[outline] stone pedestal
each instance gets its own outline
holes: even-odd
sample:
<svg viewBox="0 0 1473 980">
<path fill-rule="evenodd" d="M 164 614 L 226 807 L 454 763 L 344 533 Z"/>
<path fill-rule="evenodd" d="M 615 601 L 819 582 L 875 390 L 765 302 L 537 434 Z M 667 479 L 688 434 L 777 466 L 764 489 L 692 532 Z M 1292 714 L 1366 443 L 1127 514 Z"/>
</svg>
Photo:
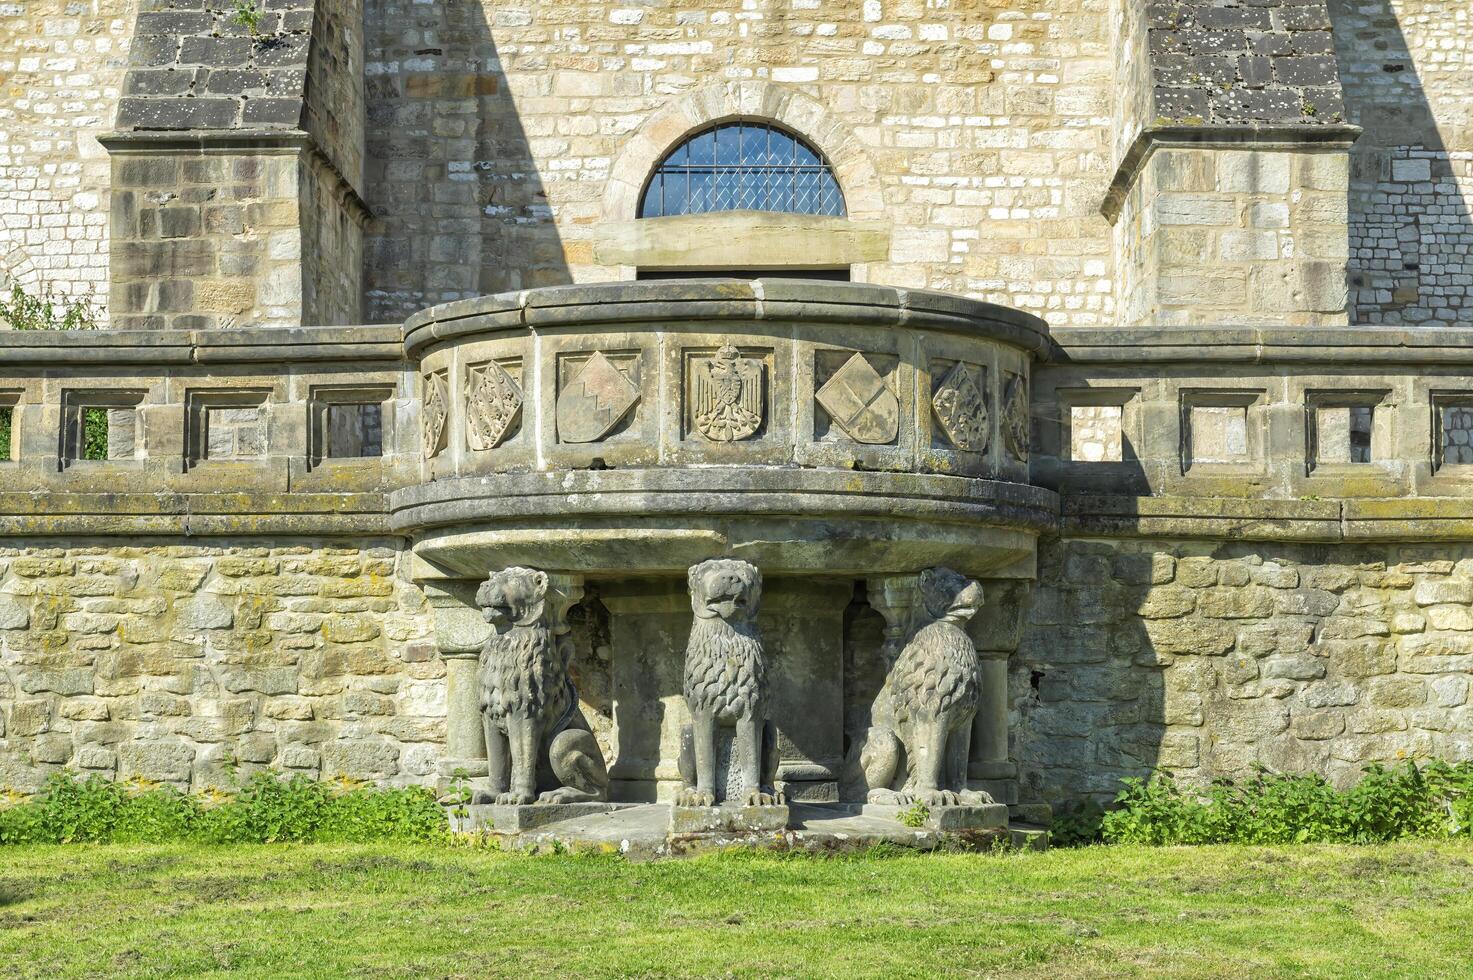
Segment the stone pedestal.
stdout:
<svg viewBox="0 0 1473 980">
<path fill-rule="evenodd" d="M 790 814 L 787 805 L 772 806 L 736 806 L 694 807 L 672 806 L 669 833 L 677 835 L 707 833 L 763 833 L 780 832 L 788 826 Z"/>
<path fill-rule="evenodd" d="M 424 586 L 434 617 L 436 643 L 446 667 L 447 700 L 446 749 L 438 768 L 439 786 L 442 791 L 462 780 L 473 792 L 487 789 L 487 756 L 479 706 L 476 674 L 480 649 L 491 630 L 473 601 L 478 582 L 463 580 L 448 580 Z"/>
<path fill-rule="evenodd" d="M 942 806 L 929 808 L 923 823 L 917 828 L 938 831 L 987 830 L 1007 828 L 1009 812 L 1007 805 L 995 803 L 993 804 Z M 893 820 L 903 823 L 902 816 L 911 808 L 893 805 L 865 804 L 861 809 L 862 816 Z"/>
</svg>

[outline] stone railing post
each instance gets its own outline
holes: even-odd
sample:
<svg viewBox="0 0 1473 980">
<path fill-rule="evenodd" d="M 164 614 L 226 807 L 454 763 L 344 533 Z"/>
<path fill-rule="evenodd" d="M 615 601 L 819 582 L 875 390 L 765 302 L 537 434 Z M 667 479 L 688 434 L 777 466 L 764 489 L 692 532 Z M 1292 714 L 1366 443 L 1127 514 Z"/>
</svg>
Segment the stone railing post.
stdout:
<svg viewBox="0 0 1473 980">
<path fill-rule="evenodd" d="M 487 776 L 486 749 L 480 716 L 477 686 L 477 667 L 481 648 L 491 631 L 474 600 L 479 583 L 473 580 L 454 580 L 425 585 L 425 589 L 434 619 L 436 641 L 440 655 L 446 666 L 447 686 L 446 749 L 439 766 L 440 784 L 445 787 L 453 780 L 457 771 L 463 772 L 473 784 Z"/>
</svg>

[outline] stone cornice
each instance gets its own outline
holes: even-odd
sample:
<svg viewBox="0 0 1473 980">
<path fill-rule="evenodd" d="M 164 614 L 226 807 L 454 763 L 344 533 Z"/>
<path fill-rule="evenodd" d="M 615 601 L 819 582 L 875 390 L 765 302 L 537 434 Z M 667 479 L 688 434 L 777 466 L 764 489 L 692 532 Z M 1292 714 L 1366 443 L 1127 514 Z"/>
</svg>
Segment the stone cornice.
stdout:
<svg viewBox="0 0 1473 980">
<path fill-rule="evenodd" d="M 1160 147 L 1241 149 L 1247 147 L 1268 150 L 1347 150 L 1363 132 L 1360 127 L 1351 124 L 1217 126 L 1170 124 L 1149 126 L 1139 132 L 1123 155 L 1101 204 L 1100 212 L 1112 224 L 1117 220 L 1126 198 L 1149 158 Z"/>
<path fill-rule="evenodd" d="M 374 219 L 373 211 L 312 135 L 301 129 L 244 129 L 222 130 L 193 129 L 189 130 L 120 130 L 98 137 L 98 142 L 112 155 L 222 154 L 277 155 L 305 154 L 314 165 L 322 167 L 331 175 L 334 198 L 361 227 Z"/>
</svg>

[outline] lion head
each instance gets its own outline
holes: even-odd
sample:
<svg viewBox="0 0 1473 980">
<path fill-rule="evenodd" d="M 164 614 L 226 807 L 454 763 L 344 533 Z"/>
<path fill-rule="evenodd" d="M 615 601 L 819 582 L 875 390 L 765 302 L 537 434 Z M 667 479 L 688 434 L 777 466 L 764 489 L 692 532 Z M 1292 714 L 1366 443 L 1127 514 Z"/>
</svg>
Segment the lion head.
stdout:
<svg viewBox="0 0 1473 980">
<path fill-rule="evenodd" d="M 476 597 L 486 619 L 499 633 L 513 626 L 527 626 L 536 623 L 543 615 L 548 587 L 547 574 L 538 570 L 513 566 L 494 573 L 480 586 Z"/>
<path fill-rule="evenodd" d="M 984 597 L 982 585 L 951 569 L 943 567 L 935 567 L 922 570 L 919 583 L 922 602 L 929 617 L 932 621 L 947 620 L 959 625 L 969 620 L 982 608 Z"/>
<path fill-rule="evenodd" d="M 748 620 L 755 617 L 760 603 L 761 587 L 761 571 L 754 565 L 737 559 L 712 559 L 691 567 L 687 576 L 693 611 L 698 619 Z"/>
</svg>

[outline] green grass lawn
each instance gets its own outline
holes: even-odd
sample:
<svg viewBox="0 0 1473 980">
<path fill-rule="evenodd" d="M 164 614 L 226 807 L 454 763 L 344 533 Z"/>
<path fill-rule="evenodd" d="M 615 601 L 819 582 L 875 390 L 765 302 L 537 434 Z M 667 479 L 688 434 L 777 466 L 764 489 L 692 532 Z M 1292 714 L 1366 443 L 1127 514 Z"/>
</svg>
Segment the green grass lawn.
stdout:
<svg viewBox="0 0 1473 980">
<path fill-rule="evenodd" d="M 0 849 L 0 977 L 233 975 L 283 977 L 673 976 L 934 976 L 945 974 L 1046 977 L 1119 976 L 1448 976 L 1473 974 L 1473 844 L 1418 843 L 1360 847 L 1097 848 L 1020 854 L 834 858 L 714 857 L 640 865 L 606 857 L 526 856 L 424 846 L 36 847 Z"/>
</svg>

